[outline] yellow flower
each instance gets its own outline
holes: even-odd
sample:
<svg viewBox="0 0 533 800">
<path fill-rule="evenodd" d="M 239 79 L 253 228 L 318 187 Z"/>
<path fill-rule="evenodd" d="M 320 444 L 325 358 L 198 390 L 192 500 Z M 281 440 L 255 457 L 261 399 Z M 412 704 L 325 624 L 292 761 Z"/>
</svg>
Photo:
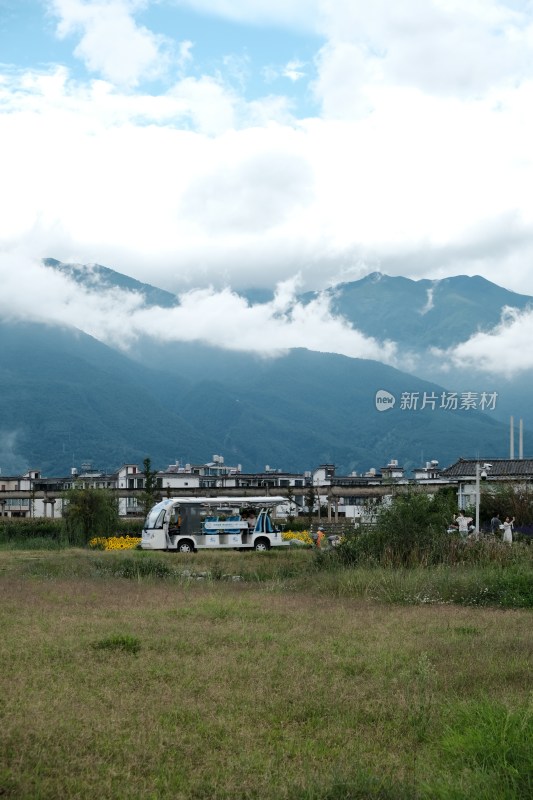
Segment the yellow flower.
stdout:
<svg viewBox="0 0 533 800">
<path fill-rule="evenodd" d="M 308 531 L 299 531 L 295 532 L 291 531 L 284 531 L 282 534 L 282 539 L 286 541 L 295 540 L 301 541 L 306 544 L 311 545 L 313 544 Z"/>
<path fill-rule="evenodd" d="M 127 535 L 126 536 L 102 537 L 95 537 L 89 541 L 89 546 L 94 549 L 115 550 L 135 549 L 141 542 L 141 537 L 135 537 Z"/>
</svg>

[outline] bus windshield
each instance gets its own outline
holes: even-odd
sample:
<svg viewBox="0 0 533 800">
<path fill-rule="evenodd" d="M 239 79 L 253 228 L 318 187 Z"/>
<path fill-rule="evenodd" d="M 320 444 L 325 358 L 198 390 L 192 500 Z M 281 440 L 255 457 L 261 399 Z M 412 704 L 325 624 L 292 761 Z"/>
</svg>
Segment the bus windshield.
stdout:
<svg viewBox="0 0 533 800">
<path fill-rule="evenodd" d="M 144 528 L 147 529 L 151 529 L 162 528 L 164 523 L 167 505 L 167 504 L 160 503 L 153 507 L 149 513 L 145 521 Z"/>
</svg>

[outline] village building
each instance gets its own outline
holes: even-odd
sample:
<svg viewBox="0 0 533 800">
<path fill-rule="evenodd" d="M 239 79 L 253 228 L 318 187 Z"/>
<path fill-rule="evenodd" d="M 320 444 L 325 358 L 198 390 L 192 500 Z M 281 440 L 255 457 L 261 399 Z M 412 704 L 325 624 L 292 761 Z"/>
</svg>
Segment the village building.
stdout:
<svg viewBox="0 0 533 800">
<path fill-rule="evenodd" d="M 380 469 L 372 468 L 362 474 L 337 475 L 335 465 L 327 463 L 304 473 L 288 472 L 267 465 L 261 473 L 243 473 L 241 464 L 227 465 L 222 455 L 215 455 L 205 464 L 182 464 L 178 461 L 155 473 L 156 485 L 161 496 L 177 493 L 194 495 L 202 492 L 247 491 L 257 490 L 259 494 L 283 494 L 288 500 L 278 509 L 281 516 L 307 515 L 310 500 L 319 516 L 337 520 L 341 518 L 355 521 L 372 521 L 378 504 L 389 502 L 400 487 L 417 486 L 434 493 L 444 486 L 456 488 L 458 508 L 474 508 L 479 499 L 481 481 L 487 486 L 501 482 L 510 482 L 519 487 L 533 484 L 533 459 L 521 458 L 460 459 L 442 470 L 436 460 L 426 462 L 425 466 L 414 469 L 412 477 L 408 477 L 403 466 L 393 459 Z M 86 461 L 80 469 L 73 468 L 69 476 L 57 478 L 46 478 L 35 468 L 19 476 L 0 476 L 0 514 L 9 517 L 61 517 L 65 491 L 80 485 L 117 491 L 120 517 L 143 516 L 145 505 L 145 478 L 142 468 L 135 464 L 124 464 L 114 473 L 101 472 Z"/>
<path fill-rule="evenodd" d="M 457 485 L 458 503 L 458 508 L 463 509 L 475 506 L 481 481 L 488 486 L 492 484 L 511 483 L 518 488 L 532 485 L 533 479 L 533 459 L 523 458 L 516 459 L 492 458 L 488 457 L 484 459 L 469 459 L 461 458 L 449 467 L 441 471 L 440 478 Z"/>
</svg>

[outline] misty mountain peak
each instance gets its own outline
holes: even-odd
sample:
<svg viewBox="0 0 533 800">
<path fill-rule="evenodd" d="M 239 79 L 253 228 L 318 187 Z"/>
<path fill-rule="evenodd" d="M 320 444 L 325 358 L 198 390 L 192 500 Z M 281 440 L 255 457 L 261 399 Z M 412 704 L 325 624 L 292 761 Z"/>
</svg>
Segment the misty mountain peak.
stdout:
<svg viewBox="0 0 533 800">
<path fill-rule="evenodd" d="M 142 282 L 97 263 L 90 264 L 68 263 L 62 262 L 52 258 L 44 258 L 42 261 L 43 265 L 62 273 L 79 284 L 94 291 L 100 289 L 104 291 L 117 288 L 126 291 L 135 292 L 143 297 L 146 306 L 172 307 L 178 304 L 178 299 L 174 294 Z"/>
</svg>

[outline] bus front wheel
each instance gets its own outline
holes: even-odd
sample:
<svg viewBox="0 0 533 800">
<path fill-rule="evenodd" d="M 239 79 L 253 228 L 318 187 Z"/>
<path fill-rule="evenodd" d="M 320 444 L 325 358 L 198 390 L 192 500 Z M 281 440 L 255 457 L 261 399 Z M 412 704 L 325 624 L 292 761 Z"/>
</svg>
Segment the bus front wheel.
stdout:
<svg viewBox="0 0 533 800">
<path fill-rule="evenodd" d="M 179 543 L 178 548 L 178 552 L 185 553 L 190 553 L 194 552 L 194 549 L 190 541 L 183 541 Z"/>
<path fill-rule="evenodd" d="M 263 551 L 261 552 L 268 551 L 270 548 L 270 542 L 266 539 L 261 538 L 263 539 L 256 540 L 254 544 L 254 549 L 257 551 Z"/>
</svg>

